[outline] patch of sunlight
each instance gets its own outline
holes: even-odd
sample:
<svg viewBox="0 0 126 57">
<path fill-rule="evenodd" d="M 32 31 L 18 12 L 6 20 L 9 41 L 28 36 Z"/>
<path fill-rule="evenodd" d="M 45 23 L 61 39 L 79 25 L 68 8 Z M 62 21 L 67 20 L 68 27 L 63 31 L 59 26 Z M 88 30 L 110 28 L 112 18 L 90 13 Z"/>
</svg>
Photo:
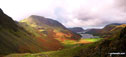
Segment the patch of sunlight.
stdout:
<svg viewBox="0 0 126 57">
<path fill-rule="evenodd" d="M 37 25 L 33 24 L 31 24 L 31 27 L 37 27 Z"/>
<path fill-rule="evenodd" d="M 19 22 L 26 22 L 26 19 L 24 19 Z"/>
<path fill-rule="evenodd" d="M 104 38 L 84 38 L 86 39 L 81 39 L 81 42 L 83 40 L 92 42 L 96 42 Z"/>
<path fill-rule="evenodd" d="M 39 30 L 40 32 L 44 31 L 46 31 L 41 29 Z"/>
</svg>

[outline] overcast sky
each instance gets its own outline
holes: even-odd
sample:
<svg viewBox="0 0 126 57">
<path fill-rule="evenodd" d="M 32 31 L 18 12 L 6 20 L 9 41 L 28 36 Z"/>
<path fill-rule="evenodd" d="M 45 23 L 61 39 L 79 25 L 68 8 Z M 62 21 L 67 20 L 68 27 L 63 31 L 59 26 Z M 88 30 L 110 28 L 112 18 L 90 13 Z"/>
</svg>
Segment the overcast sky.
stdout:
<svg viewBox="0 0 126 57">
<path fill-rule="evenodd" d="M 51 18 L 57 20 L 67 27 L 76 27 L 91 28 L 102 27 L 107 24 L 112 23 L 126 23 L 126 0 L 0 0 L 0 8 L 2 8 L 5 13 L 13 18 L 13 19 L 18 21 L 22 19 L 26 18 L 31 15 L 38 15 L 43 16 L 47 18 Z"/>
</svg>

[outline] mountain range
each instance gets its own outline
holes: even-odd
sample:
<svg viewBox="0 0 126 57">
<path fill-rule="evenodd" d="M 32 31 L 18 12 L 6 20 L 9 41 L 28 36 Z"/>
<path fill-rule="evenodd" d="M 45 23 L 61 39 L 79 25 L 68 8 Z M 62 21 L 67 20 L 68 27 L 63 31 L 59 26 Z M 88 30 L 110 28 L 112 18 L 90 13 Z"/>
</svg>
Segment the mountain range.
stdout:
<svg viewBox="0 0 126 57">
<path fill-rule="evenodd" d="M 114 23 L 106 25 L 104 28 L 100 29 L 91 29 L 86 32 L 88 34 L 92 34 L 97 36 L 101 36 L 103 38 L 99 38 L 101 40 L 97 41 L 96 40 L 97 38 L 92 40 L 87 39 L 81 39 L 81 36 L 76 32 L 80 32 L 85 31 L 85 30 L 79 27 L 69 28 L 67 28 L 59 22 L 55 20 L 49 18 L 41 17 L 43 16 L 32 15 L 18 22 L 13 20 L 12 18 L 7 15 L 0 9 L 0 57 L 4 57 L 4 56 L 8 55 L 7 57 L 45 57 L 110 57 L 110 55 L 109 54 L 113 52 L 126 52 L 126 46 L 125 48 L 126 40 L 126 24 L 124 23 Z M 85 40 L 87 40 L 91 43 L 85 44 L 83 43 L 87 41 Z M 66 44 L 68 48 L 64 48 L 66 47 L 64 43 L 68 43 Z M 95 40 L 96 42 L 90 42 Z M 118 57 L 120 57 L 120 55 L 115 56 Z M 121 57 L 126 57 L 125 55 Z M 46 53 L 43 53 L 44 52 Z M 21 54 L 22 53 L 24 54 Z"/>
<path fill-rule="evenodd" d="M 75 41 L 80 39 L 80 35 L 76 34 L 69 30 L 64 26 L 60 23 L 58 21 L 47 18 L 46 18 L 39 16 L 33 15 L 19 22 L 13 21 L 13 19 L 7 15 L 0 9 L 0 55 L 4 55 L 14 53 L 29 53 L 27 52 L 33 53 L 45 51 L 58 50 L 64 48 L 62 44 L 63 41 L 68 40 L 75 40 Z"/>
<path fill-rule="evenodd" d="M 86 32 L 86 33 L 96 35 L 96 36 L 107 37 L 111 35 L 113 33 L 117 32 L 117 31 L 122 29 L 120 28 L 124 28 L 126 25 L 125 23 L 111 23 L 113 24 L 109 24 L 104 27 L 105 28 L 99 29 L 91 29 Z"/>
</svg>

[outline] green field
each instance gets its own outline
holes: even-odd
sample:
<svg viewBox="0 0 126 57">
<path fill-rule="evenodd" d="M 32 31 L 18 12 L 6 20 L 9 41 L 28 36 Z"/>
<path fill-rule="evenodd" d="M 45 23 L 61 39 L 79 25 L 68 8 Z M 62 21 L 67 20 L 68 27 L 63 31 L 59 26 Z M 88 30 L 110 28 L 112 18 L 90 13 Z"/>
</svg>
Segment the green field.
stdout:
<svg viewBox="0 0 126 57">
<path fill-rule="evenodd" d="M 69 48 L 75 46 L 79 44 L 87 44 L 85 43 L 78 43 L 80 42 L 84 42 L 82 41 L 88 42 L 92 42 L 90 43 L 95 42 L 96 42 L 103 39 L 104 38 L 87 38 L 83 39 L 83 38 L 78 41 L 68 40 L 67 40 L 63 42 L 63 46 L 66 48 Z"/>
<path fill-rule="evenodd" d="M 86 39 L 82 39 L 80 40 L 84 40 L 92 42 L 96 42 L 104 38 L 84 38 Z"/>
</svg>

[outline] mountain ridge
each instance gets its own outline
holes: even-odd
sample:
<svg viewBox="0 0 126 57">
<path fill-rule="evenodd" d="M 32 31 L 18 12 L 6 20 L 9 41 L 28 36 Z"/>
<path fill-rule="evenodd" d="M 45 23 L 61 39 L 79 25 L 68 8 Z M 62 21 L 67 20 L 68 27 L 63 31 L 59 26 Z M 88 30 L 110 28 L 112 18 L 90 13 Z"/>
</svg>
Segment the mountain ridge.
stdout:
<svg viewBox="0 0 126 57">
<path fill-rule="evenodd" d="M 120 30 L 122 28 L 124 28 L 126 24 L 124 23 L 111 23 L 113 24 L 109 24 L 104 27 L 105 28 L 99 29 L 92 29 L 86 32 L 87 33 L 92 34 L 98 36 L 107 37 L 104 35 L 112 35 L 110 34 L 115 32 L 113 31 Z"/>
<path fill-rule="evenodd" d="M 63 41 L 66 39 L 75 39 L 75 40 L 80 38 L 80 35 L 77 34 L 72 32 L 72 31 L 69 30 L 64 26 L 60 23 L 58 21 L 46 18 L 39 16 L 33 15 L 27 18 L 25 18 L 25 19 L 20 21 L 21 23 L 25 23 L 30 26 L 34 28 L 40 32 L 44 32 L 44 31 L 48 33 L 50 33 L 49 30 L 52 30 L 53 35 L 52 33 L 53 36 L 54 34 L 54 38 L 60 39 L 58 40 L 65 39 Z M 55 36 L 56 36 L 56 37 L 55 38 Z"/>
<path fill-rule="evenodd" d="M 78 32 L 83 32 L 85 30 L 83 28 L 79 27 L 74 27 L 72 28 L 67 28 L 70 30 L 77 33 Z"/>
<path fill-rule="evenodd" d="M 34 15 L 29 16 L 27 19 L 26 17 L 27 21 L 31 21 L 29 23 L 35 22 L 37 24 L 41 24 L 41 23 L 46 24 L 50 26 L 56 27 L 60 27 L 65 29 L 65 28 L 62 24 L 55 20 L 48 18 L 46 18 L 42 16 Z M 23 23 L 23 20 L 22 21 Z M 40 22 L 40 21 L 41 21 L 42 22 Z"/>
</svg>

